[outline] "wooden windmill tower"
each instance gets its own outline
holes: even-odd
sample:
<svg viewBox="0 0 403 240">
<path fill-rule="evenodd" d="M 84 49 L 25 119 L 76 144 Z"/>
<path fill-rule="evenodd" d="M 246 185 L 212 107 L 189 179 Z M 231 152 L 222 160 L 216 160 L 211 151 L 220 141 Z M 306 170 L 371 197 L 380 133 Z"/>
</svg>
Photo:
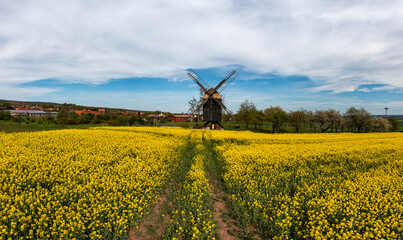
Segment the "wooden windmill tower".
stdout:
<svg viewBox="0 0 403 240">
<path fill-rule="evenodd" d="M 202 108 L 203 112 L 203 121 L 206 122 L 203 127 L 205 127 L 211 124 L 211 129 L 224 129 L 221 123 L 222 117 L 222 112 L 223 108 L 229 115 L 233 115 L 225 106 L 222 101 L 220 94 L 238 75 L 235 70 L 231 71 L 215 88 L 211 87 L 194 71 L 190 70 L 187 75 L 201 88 L 204 93 L 203 97 L 203 101 L 193 112 L 189 114 L 189 117 Z"/>
</svg>

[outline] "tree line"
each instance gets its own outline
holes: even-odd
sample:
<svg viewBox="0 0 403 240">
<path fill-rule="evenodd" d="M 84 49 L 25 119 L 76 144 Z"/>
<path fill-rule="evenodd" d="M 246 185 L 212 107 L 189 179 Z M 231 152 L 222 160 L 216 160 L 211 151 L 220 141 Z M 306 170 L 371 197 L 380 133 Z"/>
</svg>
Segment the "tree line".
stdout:
<svg viewBox="0 0 403 240">
<path fill-rule="evenodd" d="M 288 125 L 295 129 L 295 132 L 299 133 L 304 128 L 310 128 L 312 132 L 342 132 L 346 131 L 362 133 L 363 132 L 374 132 L 399 131 L 399 123 L 396 118 L 391 117 L 387 118 L 372 116 L 368 111 L 363 108 L 350 107 L 343 113 L 335 109 L 319 110 L 314 111 L 302 109 L 299 110 L 286 112 L 279 106 L 271 106 L 262 110 L 258 110 L 255 104 L 247 100 L 245 100 L 240 106 L 235 116 L 235 121 L 245 123 L 247 130 L 250 124 L 254 124 L 255 131 L 260 131 L 264 125 L 270 125 L 272 133 L 277 132 L 285 132 L 284 126 Z"/>
<path fill-rule="evenodd" d="M 57 117 L 37 117 L 33 116 L 29 117 L 19 116 L 11 116 L 10 111 L 0 111 L 0 120 L 17 122 L 26 124 L 35 123 L 42 125 L 67 125 L 90 124 L 106 124 L 112 126 L 122 126 L 145 125 L 153 125 L 154 123 L 153 118 L 146 115 L 134 114 L 130 114 L 112 113 L 107 111 L 105 114 L 101 114 L 97 115 L 91 113 L 85 114 L 77 114 L 73 111 L 65 110 L 64 109 L 59 112 Z M 166 118 L 161 121 L 168 121 Z"/>
<path fill-rule="evenodd" d="M 390 117 L 386 119 L 381 117 L 372 116 L 368 111 L 363 108 L 350 107 L 343 113 L 334 109 L 320 110 L 313 111 L 302 109 L 287 112 L 279 106 L 271 106 L 259 111 L 254 103 L 246 100 L 240 106 L 234 117 L 234 119 L 227 115 L 222 116 L 224 121 L 234 121 L 245 124 L 248 130 L 250 125 L 254 125 L 255 131 L 265 131 L 264 126 L 273 133 L 278 132 L 286 132 L 285 127 L 292 127 L 298 133 L 307 129 L 313 132 L 342 132 L 346 131 L 353 132 L 374 132 L 399 131 L 399 123 L 396 118 Z M 0 110 L 0 120 L 11 121 L 28 124 L 33 123 L 37 123 L 42 125 L 53 124 L 67 125 L 86 124 L 106 124 L 114 126 L 154 125 L 154 119 L 148 115 L 152 112 L 144 115 L 134 114 L 128 115 L 106 111 L 106 114 L 95 115 L 91 113 L 87 114 L 77 114 L 69 109 L 62 108 L 57 117 L 31 117 L 11 116 L 9 111 Z M 167 118 L 160 119 L 161 124 L 171 121 Z M 197 106 L 197 101 L 194 101 L 192 105 Z M 1 104 L 2 107 L 8 107 Z M 162 113 L 158 111 L 153 113 Z"/>
</svg>

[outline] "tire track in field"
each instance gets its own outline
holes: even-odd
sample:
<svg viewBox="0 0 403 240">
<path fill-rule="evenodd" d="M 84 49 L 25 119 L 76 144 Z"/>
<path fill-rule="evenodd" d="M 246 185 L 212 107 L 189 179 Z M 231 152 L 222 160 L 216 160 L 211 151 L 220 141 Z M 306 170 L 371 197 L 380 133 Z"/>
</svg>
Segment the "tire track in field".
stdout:
<svg viewBox="0 0 403 240">
<path fill-rule="evenodd" d="M 224 190 L 224 185 L 222 181 L 221 172 L 221 167 L 218 161 L 214 147 L 210 140 L 204 139 L 203 143 L 206 150 L 205 157 L 205 170 L 208 176 L 211 189 L 210 193 L 212 197 L 213 215 L 218 225 L 217 232 L 222 240 L 235 240 L 242 239 L 236 236 L 239 236 L 240 229 L 236 225 L 236 221 L 232 218 L 230 216 L 226 201 L 224 200 L 228 197 L 226 192 Z"/>
<path fill-rule="evenodd" d="M 171 218 L 171 214 L 173 207 L 172 201 L 176 191 L 183 183 L 185 179 L 184 177 L 190 169 L 192 159 L 195 153 L 194 148 L 195 150 L 194 144 L 191 140 L 191 135 L 190 135 L 186 144 L 183 148 L 180 156 L 177 161 L 179 161 L 177 170 L 171 173 L 171 179 L 169 180 L 165 189 L 159 197 L 160 199 L 150 210 L 148 215 L 144 217 L 140 224 L 138 228 L 131 229 L 128 233 L 128 240 L 143 240 L 148 239 L 152 240 L 157 239 L 162 239 L 165 229 L 170 223 Z"/>
<path fill-rule="evenodd" d="M 161 238 L 163 231 L 164 227 L 169 223 L 170 217 L 169 213 L 166 212 L 164 208 L 165 208 L 167 204 L 171 204 L 168 199 L 168 189 L 166 189 L 160 197 L 160 199 L 155 205 L 148 216 L 146 216 L 140 224 L 138 229 L 134 229 L 128 232 L 128 240 L 149 239 L 157 239 Z"/>
<path fill-rule="evenodd" d="M 204 167 L 205 150 L 199 134 L 198 134 L 190 140 L 194 143 L 195 151 L 192 158 L 190 171 L 183 175 L 185 178 L 181 185 L 177 186 L 175 193 L 172 197 L 173 206 L 171 212 L 172 217 L 171 224 L 168 225 L 163 235 L 163 239 L 219 239 L 219 236 L 217 235 L 215 230 L 217 226 L 214 219 L 210 190 L 210 186 Z"/>
<path fill-rule="evenodd" d="M 181 153 L 178 170 L 171 173 L 172 177 L 164 191 L 161 195 L 160 199 L 150 211 L 149 215 L 144 218 L 137 229 L 130 230 L 128 240 L 153 239 L 171 239 L 173 234 L 178 228 L 177 223 L 173 219 L 175 212 L 183 210 L 182 206 L 178 205 L 177 200 L 183 198 L 182 191 L 186 177 L 197 155 L 203 155 L 204 172 L 207 178 L 210 189 L 208 201 L 203 203 L 203 206 L 207 206 L 211 211 L 213 219 L 217 227 L 215 227 L 214 239 L 228 240 L 247 239 L 262 239 L 254 233 L 254 227 L 250 224 L 245 227 L 240 220 L 235 218 L 232 200 L 230 195 L 226 192 L 224 183 L 221 175 L 222 169 L 213 143 L 204 136 L 200 140 L 198 136 L 190 137 L 189 135 L 188 141 Z M 196 239 L 206 239 L 208 238 L 202 237 Z"/>
<path fill-rule="evenodd" d="M 211 183 L 211 192 L 213 203 L 213 215 L 218 225 L 217 233 L 222 240 L 234 240 L 241 239 L 235 236 L 240 230 L 236 225 L 236 221 L 229 216 L 228 211 L 227 205 L 222 195 L 224 194 L 220 189 L 215 186 L 215 184 Z"/>
<path fill-rule="evenodd" d="M 226 190 L 225 184 L 222 175 L 222 164 L 218 158 L 218 154 L 215 150 L 215 146 L 208 138 L 203 140 L 206 151 L 205 162 L 205 168 L 208 174 L 209 181 L 211 186 L 211 195 L 212 195 L 214 211 L 213 210 L 214 217 L 218 225 L 218 234 L 222 240 L 250 239 L 251 240 L 259 240 L 262 238 L 257 235 L 255 227 L 250 223 L 245 225 L 244 219 L 236 219 L 233 207 L 233 201 L 230 194 Z"/>
</svg>

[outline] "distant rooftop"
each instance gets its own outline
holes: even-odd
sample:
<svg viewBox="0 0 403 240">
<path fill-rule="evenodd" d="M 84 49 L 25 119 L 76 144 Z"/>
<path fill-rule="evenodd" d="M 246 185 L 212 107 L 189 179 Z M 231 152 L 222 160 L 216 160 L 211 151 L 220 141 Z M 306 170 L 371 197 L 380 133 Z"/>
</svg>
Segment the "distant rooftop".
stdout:
<svg viewBox="0 0 403 240">
<path fill-rule="evenodd" d="M 192 114 L 194 115 L 184 114 L 174 114 L 170 116 L 179 117 L 195 117 L 198 115 Z"/>
<path fill-rule="evenodd" d="M 49 113 L 41 110 L 40 110 L 10 110 L 10 112 L 15 113 Z"/>
</svg>

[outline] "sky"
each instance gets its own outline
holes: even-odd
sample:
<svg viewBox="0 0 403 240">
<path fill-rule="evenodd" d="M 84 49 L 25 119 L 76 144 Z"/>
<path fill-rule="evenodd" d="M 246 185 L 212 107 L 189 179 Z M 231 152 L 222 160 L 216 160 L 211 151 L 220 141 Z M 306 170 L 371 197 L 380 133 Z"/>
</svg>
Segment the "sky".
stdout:
<svg viewBox="0 0 403 240">
<path fill-rule="evenodd" d="M 342 112 L 350 106 L 363 107 L 374 114 L 385 114 L 385 107 L 389 107 L 388 114 L 403 114 L 403 1 L 350 0 L 326 1 L 262 1 L 218 0 L 186 1 L 138 0 L 134 1 L 90 0 L 86 1 L 72 0 L 67 1 L 51 0 L 26 1 L 0 0 L 0 99 L 55 102 L 104 107 L 126 108 L 136 110 L 157 110 L 173 112 L 188 112 L 188 100 L 198 96 L 198 88 L 186 74 L 192 68 L 211 86 L 216 86 L 233 68 L 240 74 L 223 92 L 226 106 L 235 113 L 245 99 L 255 103 L 259 109 L 279 105 L 289 112 L 302 108 L 310 110 L 333 108 Z"/>
</svg>

